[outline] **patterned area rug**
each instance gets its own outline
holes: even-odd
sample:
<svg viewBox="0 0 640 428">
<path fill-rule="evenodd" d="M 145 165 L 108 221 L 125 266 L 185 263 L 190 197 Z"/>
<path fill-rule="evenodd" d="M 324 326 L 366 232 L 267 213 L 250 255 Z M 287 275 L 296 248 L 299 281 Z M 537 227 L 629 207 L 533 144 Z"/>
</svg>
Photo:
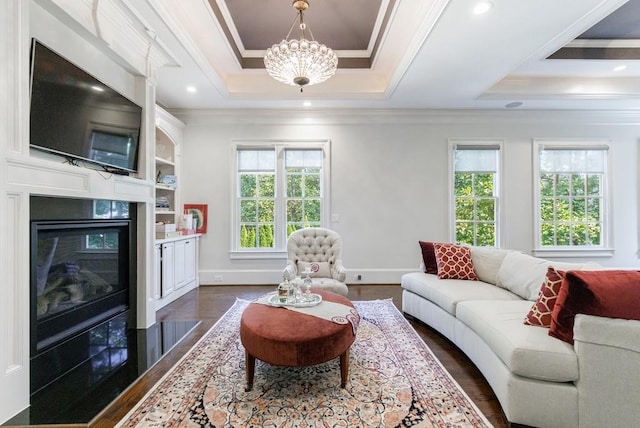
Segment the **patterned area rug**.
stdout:
<svg viewBox="0 0 640 428">
<path fill-rule="evenodd" d="M 390 300 L 353 302 L 361 317 L 356 339 L 351 348 L 349 382 L 346 388 L 340 388 L 339 358 L 317 366 L 293 368 L 271 366 L 257 360 L 253 391 L 245 392 L 245 374 L 244 351 L 238 336 L 241 313 L 249 302 L 238 300 L 207 334 L 171 369 L 117 426 L 122 427 L 303 427 L 307 428 L 334 427 L 491 427 L 489 423 L 440 363 Z"/>
</svg>

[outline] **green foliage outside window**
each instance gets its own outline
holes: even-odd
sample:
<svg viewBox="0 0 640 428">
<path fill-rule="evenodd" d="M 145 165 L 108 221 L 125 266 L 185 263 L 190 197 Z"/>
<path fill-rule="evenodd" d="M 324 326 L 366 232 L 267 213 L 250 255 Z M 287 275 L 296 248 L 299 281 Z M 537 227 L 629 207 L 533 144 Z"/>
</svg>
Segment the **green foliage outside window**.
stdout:
<svg viewBox="0 0 640 428">
<path fill-rule="evenodd" d="M 601 174 L 573 173 L 569 174 L 557 173 L 546 173 L 540 175 L 540 206 L 541 242 L 542 246 L 578 246 L 601 245 L 602 227 L 602 208 L 603 198 L 601 192 L 603 178 Z"/>
<path fill-rule="evenodd" d="M 292 231 L 306 227 L 319 227 L 321 224 L 321 168 L 286 168 L 287 183 L 286 204 L 286 217 L 287 229 L 288 235 Z"/>
<path fill-rule="evenodd" d="M 454 185 L 456 230 L 456 242 L 460 244 L 483 246 L 496 246 L 496 199 L 494 195 L 494 189 L 495 173 L 455 172 Z"/>
<path fill-rule="evenodd" d="M 275 171 L 248 171 L 239 173 L 239 188 L 240 248 L 276 248 L 276 214 L 278 199 L 276 188 L 276 176 Z M 286 225 L 286 236 L 296 230 L 306 227 L 321 227 L 322 199 L 322 168 L 314 166 L 310 167 L 296 165 L 295 167 L 286 167 L 284 171 L 284 197 L 282 201 L 284 205 Z"/>
<path fill-rule="evenodd" d="M 242 248 L 273 248 L 275 244 L 275 174 L 271 172 L 252 172 L 239 174 L 240 212 L 240 243 Z"/>
</svg>

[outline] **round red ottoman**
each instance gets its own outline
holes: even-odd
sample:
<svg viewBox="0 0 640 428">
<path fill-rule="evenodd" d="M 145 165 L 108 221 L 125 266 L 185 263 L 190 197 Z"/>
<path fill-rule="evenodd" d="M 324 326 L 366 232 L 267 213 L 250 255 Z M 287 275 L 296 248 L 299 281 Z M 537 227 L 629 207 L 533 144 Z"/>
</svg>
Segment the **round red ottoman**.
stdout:
<svg viewBox="0 0 640 428">
<path fill-rule="evenodd" d="M 316 365 L 340 357 L 341 377 L 341 385 L 344 389 L 348 377 L 349 349 L 356 338 L 351 323 L 339 324 L 307 314 L 300 313 L 280 307 L 274 307 L 257 303 L 250 303 L 244 311 L 241 318 L 240 335 L 242 343 L 245 349 L 246 365 L 247 391 L 252 388 L 256 358 L 273 365 L 294 367 Z M 352 303 L 345 297 L 329 291 L 312 289 L 313 293 L 320 294 L 323 300 L 339 303 L 353 307 Z"/>
</svg>

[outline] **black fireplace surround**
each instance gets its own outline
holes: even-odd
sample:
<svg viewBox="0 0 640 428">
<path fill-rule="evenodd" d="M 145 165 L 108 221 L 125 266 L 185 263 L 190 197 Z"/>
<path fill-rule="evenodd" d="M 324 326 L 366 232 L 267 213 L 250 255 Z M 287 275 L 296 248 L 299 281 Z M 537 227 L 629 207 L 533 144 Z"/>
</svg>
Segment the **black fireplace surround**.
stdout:
<svg viewBox="0 0 640 428">
<path fill-rule="evenodd" d="M 126 208 L 116 215 L 96 216 L 96 208 L 105 202 L 71 200 L 48 198 L 32 199 L 32 205 L 49 207 L 43 210 L 32 209 L 30 256 L 31 375 L 31 395 L 37 392 L 103 350 L 104 339 L 95 327 L 115 319 L 124 320 L 135 329 L 135 274 L 136 268 L 135 224 L 129 216 L 128 203 L 124 204 Z M 51 209 L 50 204 L 63 205 L 65 209 Z M 82 353 L 77 352 L 80 342 L 87 351 Z"/>
</svg>

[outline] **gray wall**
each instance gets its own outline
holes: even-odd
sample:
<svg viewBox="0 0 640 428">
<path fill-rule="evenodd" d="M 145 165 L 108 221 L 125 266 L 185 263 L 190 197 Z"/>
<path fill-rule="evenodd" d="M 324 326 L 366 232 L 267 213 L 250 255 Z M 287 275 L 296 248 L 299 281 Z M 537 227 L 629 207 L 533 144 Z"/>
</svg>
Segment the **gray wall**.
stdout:
<svg viewBox="0 0 640 428">
<path fill-rule="evenodd" d="M 184 201 L 209 204 L 208 234 L 202 239 L 200 256 L 201 283 L 274 283 L 279 280 L 284 260 L 230 260 L 230 208 L 233 171 L 231 165 L 233 140 L 310 139 L 328 139 L 332 141 L 331 178 L 331 212 L 339 215 L 339 222 L 330 224 L 344 239 L 343 261 L 349 271 L 348 282 L 353 282 L 353 274 L 363 274 L 363 283 L 398 283 L 402 273 L 417 269 L 420 259 L 418 240 L 449 240 L 448 173 L 448 139 L 503 139 L 502 247 L 531 253 L 533 246 L 533 206 L 532 147 L 534 138 L 583 139 L 606 139 L 611 141 L 613 203 L 614 257 L 594 259 L 603 265 L 614 267 L 637 267 L 638 235 L 637 141 L 640 130 L 632 117 L 622 114 L 587 112 L 465 111 L 341 111 L 332 112 L 250 111 L 173 111 L 175 115 L 187 123 L 182 153 L 183 173 L 181 179 Z"/>
</svg>

